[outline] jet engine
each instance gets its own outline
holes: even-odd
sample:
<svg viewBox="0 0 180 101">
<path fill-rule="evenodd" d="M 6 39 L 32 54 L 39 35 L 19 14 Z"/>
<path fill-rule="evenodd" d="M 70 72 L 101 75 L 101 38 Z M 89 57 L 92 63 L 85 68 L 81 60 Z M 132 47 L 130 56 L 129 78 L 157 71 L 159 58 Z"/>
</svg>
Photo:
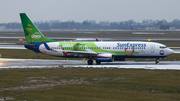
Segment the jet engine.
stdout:
<svg viewBox="0 0 180 101">
<path fill-rule="evenodd" d="M 96 59 L 97 62 L 113 62 L 114 60 L 114 56 L 112 54 L 106 53 L 99 53 L 101 54 L 97 54 Z"/>
</svg>

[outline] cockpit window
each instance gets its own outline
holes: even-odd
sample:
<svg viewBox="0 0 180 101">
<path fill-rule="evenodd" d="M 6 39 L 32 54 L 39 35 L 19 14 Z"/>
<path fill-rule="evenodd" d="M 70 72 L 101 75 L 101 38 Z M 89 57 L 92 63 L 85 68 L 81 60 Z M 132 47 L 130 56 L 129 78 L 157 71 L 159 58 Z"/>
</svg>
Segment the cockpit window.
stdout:
<svg viewBox="0 0 180 101">
<path fill-rule="evenodd" d="M 160 46 L 160 48 L 162 48 L 163 49 L 168 47 L 165 46 Z"/>
</svg>

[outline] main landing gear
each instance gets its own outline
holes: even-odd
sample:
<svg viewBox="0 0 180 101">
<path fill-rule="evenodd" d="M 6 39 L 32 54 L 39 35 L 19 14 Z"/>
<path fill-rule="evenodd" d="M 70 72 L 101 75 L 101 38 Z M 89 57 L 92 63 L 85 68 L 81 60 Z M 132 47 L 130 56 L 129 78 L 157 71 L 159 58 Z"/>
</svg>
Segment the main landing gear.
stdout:
<svg viewBox="0 0 180 101">
<path fill-rule="evenodd" d="M 97 62 L 96 60 L 96 64 L 99 65 L 102 63 L 98 61 Z"/>
<path fill-rule="evenodd" d="M 155 63 L 158 64 L 159 64 L 159 59 L 156 59 Z"/>
<path fill-rule="evenodd" d="M 91 59 L 87 61 L 88 65 L 93 65 L 93 60 Z"/>
<path fill-rule="evenodd" d="M 93 65 L 93 60 L 91 59 L 87 61 L 88 65 Z M 97 65 L 101 64 L 101 62 L 97 61 L 96 62 Z"/>
</svg>

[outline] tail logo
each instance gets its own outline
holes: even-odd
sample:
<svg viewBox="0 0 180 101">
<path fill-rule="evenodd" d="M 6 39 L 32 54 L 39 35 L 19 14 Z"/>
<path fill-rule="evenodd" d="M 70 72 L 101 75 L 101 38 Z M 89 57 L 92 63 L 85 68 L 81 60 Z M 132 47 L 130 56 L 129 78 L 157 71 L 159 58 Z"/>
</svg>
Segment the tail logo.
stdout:
<svg viewBox="0 0 180 101">
<path fill-rule="evenodd" d="M 31 38 L 38 39 L 42 38 L 41 37 L 41 35 L 36 35 L 40 33 L 39 32 L 35 32 L 37 33 L 31 35 Z"/>
</svg>

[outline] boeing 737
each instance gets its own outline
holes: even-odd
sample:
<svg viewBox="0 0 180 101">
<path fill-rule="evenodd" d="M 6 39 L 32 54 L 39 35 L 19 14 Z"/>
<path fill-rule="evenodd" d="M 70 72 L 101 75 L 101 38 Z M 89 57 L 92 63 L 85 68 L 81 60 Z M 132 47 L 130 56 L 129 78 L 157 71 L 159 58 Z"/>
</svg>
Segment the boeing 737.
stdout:
<svg viewBox="0 0 180 101">
<path fill-rule="evenodd" d="M 164 45 L 159 43 L 152 42 L 134 41 L 128 41 L 108 42 L 104 42 L 100 41 L 96 38 L 97 41 L 93 42 L 59 42 L 55 40 L 45 37 L 32 22 L 25 13 L 20 13 L 20 16 L 23 28 L 27 43 L 23 46 L 28 49 L 32 50 L 35 52 L 58 57 L 73 58 L 88 58 L 88 62 L 87 60 L 88 65 L 92 65 L 93 64 L 93 60 L 96 60 L 96 64 L 101 64 L 101 62 L 112 62 L 118 60 L 124 60 L 127 58 L 156 58 L 156 63 L 159 63 L 159 59 L 161 59 L 174 53 L 174 51 L 168 48 Z"/>
</svg>

